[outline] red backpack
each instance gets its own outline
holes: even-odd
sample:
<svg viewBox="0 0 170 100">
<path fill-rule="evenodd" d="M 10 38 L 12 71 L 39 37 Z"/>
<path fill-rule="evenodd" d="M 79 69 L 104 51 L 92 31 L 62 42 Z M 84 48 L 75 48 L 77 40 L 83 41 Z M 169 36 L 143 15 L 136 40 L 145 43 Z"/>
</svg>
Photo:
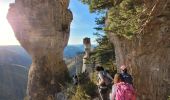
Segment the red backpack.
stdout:
<svg viewBox="0 0 170 100">
<path fill-rule="evenodd" d="M 134 89 L 132 85 L 128 83 L 120 82 L 121 83 L 117 83 L 116 88 L 117 86 L 116 95 L 116 100 L 136 100 L 135 90 Z"/>
</svg>

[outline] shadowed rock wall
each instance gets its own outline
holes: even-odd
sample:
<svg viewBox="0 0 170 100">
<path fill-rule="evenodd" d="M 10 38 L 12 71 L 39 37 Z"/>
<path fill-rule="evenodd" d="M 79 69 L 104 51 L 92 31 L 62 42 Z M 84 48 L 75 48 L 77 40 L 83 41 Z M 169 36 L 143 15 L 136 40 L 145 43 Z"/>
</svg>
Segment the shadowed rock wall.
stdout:
<svg viewBox="0 0 170 100">
<path fill-rule="evenodd" d="M 109 34 L 110 40 L 114 43 L 115 47 L 116 60 L 118 67 L 122 64 L 124 64 L 128 66 L 128 68 L 129 72 L 133 75 L 134 81 L 134 85 L 137 90 L 139 100 L 167 100 L 168 96 L 169 94 L 170 96 L 170 1 L 168 0 L 144 0 L 145 6 L 145 12 L 149 14 L 149 18 L 144 25 L 142 30 L 141 33 L 134 36 L 132 40 L 128 40 L 122 37 L 120 37 L 112 33 Z"/>
<path fill-rule="evenodd" d="M 72 20 L 72 15 L 71 11 L 67 9 L 67 8 L 69 4 L 69 0 L 15 0 L 15 3 L 11 4 L 10 3 L 10 8 L 8 12 L 7 18 L 13 29 L 16 37 L 19 41 L 21 45 L 25 48 L 32 57 L 32 63 L 31 67 L 29 71 L 28 84 L 27 88 L 28 98 L 31 100 L 54 100 L 55 95 L 60 91 L 60 84 L 64 85 L 64 81 L 66 80 L 68 70 L 63 60 L 63 53 L 64 49 L 68 42 L 70 28 L 70 24 Z"/>
</svg>

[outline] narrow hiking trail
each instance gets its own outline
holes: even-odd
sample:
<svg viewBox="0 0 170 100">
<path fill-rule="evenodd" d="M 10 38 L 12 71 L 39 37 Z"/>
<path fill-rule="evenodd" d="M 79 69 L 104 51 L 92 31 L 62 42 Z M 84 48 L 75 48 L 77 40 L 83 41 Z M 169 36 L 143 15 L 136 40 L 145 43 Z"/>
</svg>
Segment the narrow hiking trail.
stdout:
<svg viewBox="0 0 170 100">
<path fill-rule="evenodd" d="M 169 65 L 170 59 L 170 33 L 169 29 L 170 23 L 170 0 L 145 0 L 141 1 L 135 0 L 114 0 L 100 2 L 95 0 L 90 1 L 82 0 L 83 3 L 89 5 L 91 12 L 101 11 L 102 10 L 107 11 L 102 25 L 107 27 L 103 27 L 106 31 L 106 36 L 100 40 L 105 40 L 107 36 L 108 39 L 114 47 L 113 51 L 115 51 L 116 65 L 119 66 L 123 64 L 127 65 L 130 73 L 134 78 L 134 85 L 136 89 L 138 94 L 138 98 L 142 100 L 166 100 L 170 94 L 170 73 L 170 69 Z M 16 37 L 21 44 L 27 51 L 31 55 L 32 59 L 32 64 L 30 68 L 28 78 L 27 95 L 30 100 L 55 100 L 55 95 L 61 91 L 61 84 L 64 85 L 68 78 L 68 70 L 66 65 L 63 59 L 63 53 L 64 49 L 67 45 L 70 34 L 70 25 L 73 18 L 73 14 L 68 8 L 70 0 L 16 0 L 15 3 L 10 4 L 10 7 L 7 16 L 7 18 L 13 29 Z M 102 55 L 103 59 L 100 61 L 108 60 L 106 56 Z M 94 84 L 86 82 L 88 86 L 93 86 Z M 104 44 L 107 42 L 100 41 L 99 42 Z M 81 86 L 77 91 L 82 90 Z M 86 85 L 82 86 L 86 88 Z M 69 63 L 72 65 L 74 63 Z M 92 87 L 88 87 L 91 89 Z M 110 54 L 106 55 L 109 56 Z"/>
</svg>

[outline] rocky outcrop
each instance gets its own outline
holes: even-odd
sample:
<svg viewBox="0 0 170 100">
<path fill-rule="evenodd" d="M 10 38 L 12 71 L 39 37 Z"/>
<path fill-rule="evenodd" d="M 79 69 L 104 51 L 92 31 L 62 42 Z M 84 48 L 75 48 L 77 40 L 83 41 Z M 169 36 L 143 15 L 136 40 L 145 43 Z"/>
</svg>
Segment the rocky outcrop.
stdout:
<svg viewBox="0 0 170 100">
<path fill-rule="evenodd" d="M 82 69 L 82 73 L 86 72 L 90 72 L 90 68 L 91 70 L 90 65 L 89 63 L 88 65 L 89 56 L 90 58 L 91 45 L 90 38 L 87 38 L 87 37 L 83 39 L 84 48 L 85 52 L 85 54 L 83 58 L 83 64 Z"/>
<path fill-rule="evenodd" d="M 32 63 L 31 67 L 29 71 L 28 87 L 27 88 L 28 98 L 31 100 L 54 100 L 55 96 L 60 90 L 60 85 L 64 85 L 63 84 L 66 79 L 67 68 L 63 60 L 63 53 L 64 49 L 67 44 L 69 36 L 70 26 L 71 21 L 72 19 L 72 15 L 71 11 L 67 9 L 67 8 L 69 4 L 69 0 L 15 0 L 15 3 L 11 4 L 10 3 L 10 8 L 8 12 L 7 18 L 13 29 L 17 39 L 18 39 L 20 43 L 28 52 L 32 57 Z"/>
<path fill-rule="evenodd" d="M 148 20 L 144 24 L 143 28 L 139 34 L 135 35 L 132 39 L 133 40 L 128 40 L 122 37 L 116 35 L 112 33 L 109 34 L 110 39 L 114 44 L 115 48 L 116 60 L 118 66 L 122 65 L 123 64 L 127 65 L 130 72 L 133 76 L 134 80 L 134 85 L 137 90 L 137 92 L 139 100 L 166 100 L 170 94 L 170 1 L 168 0 L 144 0 L 146 11 L 149 15 L 149 16 Z"/>
</svg>

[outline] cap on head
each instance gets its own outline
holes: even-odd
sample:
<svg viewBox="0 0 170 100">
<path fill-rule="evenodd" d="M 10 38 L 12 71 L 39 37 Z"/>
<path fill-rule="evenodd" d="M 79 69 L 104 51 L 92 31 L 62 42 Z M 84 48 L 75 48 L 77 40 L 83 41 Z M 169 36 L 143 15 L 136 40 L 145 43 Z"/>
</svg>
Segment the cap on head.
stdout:
<svg viewBox="0 0 170 100">
<path fill-rule="evenodd" d="M 121 65 L 120 69 L 123 70 L 125 70 L 127 67 L 125 65 Z"/>
</svg>

